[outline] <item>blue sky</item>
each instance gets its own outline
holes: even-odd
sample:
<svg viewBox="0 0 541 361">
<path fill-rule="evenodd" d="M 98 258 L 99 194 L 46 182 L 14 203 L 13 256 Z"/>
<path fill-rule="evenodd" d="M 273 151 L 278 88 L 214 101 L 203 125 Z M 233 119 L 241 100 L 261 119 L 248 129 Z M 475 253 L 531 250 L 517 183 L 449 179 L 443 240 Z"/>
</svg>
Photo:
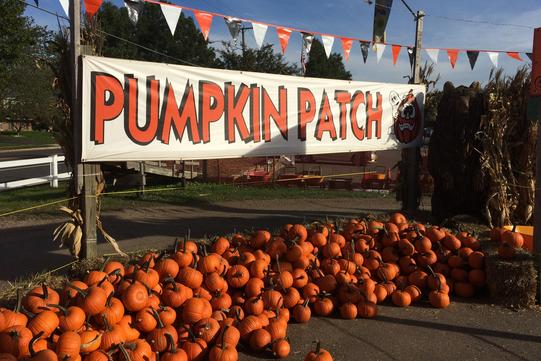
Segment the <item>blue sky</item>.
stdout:
<svg viewBox="0 0 541 361">
<path fill-rule="evenodd" d="M 530 52 L 532 45 L 533 29 L 515 26 L 505 26 L 444 19 L 444 17 L 494 23 L 504 23 L 535 27 L 541 25 L 541 0 L 510 1 L 506 0 L 456 0 L 452 1 L 436 0 L 407 0 L 413 10 L 422 9 L 426 12 L 423 43 L 424 47 L 460 48 Z M 176 4 L 249 19 L 320 32 L 367 39 L 371 39 L 374 7 L 363 0 L 345 0 L 325 1 L 303 0 L 286 1 L 282 0 L 171 0 Z M 377 65 L 375 52 L 370 52 L 367 64 L 363 64 L 360 47 L 354 42 L 349 62 L 345 65 L 353 75 L 353 79 L 363 81 L 405 82 L 403 76 L 409 73 L 409 63 L 406 50 L 402 49 L 396 67 L 392 63 L 391 49 L 388 45 L 381 62 Z M 465 53 L 460 53 L 455 70 L 450 67 L 445 51 L 440 51 L 436 72 L 441 74 L 440 88 L 447 79 L 458 85 L 467 85 L 476 80 L 486 82 L 492 66 L 486 54 L 480 53 L 475 69 L 471 70 Z M 415 25 L 411 15 L 399 0 L 395 0 L 387 29 L 387 42 L 400 44 L 414 44 Z M 209 37 L 210 41 L 229 40 L 230 36 L 222 19 L 214 18 Z M 286 53 L 287 60 L 298 63 L 300 55 L 301 34 L 293 32 Z M 32 16 L 38 24 L 56 28 L 56 18 L 28 7 L 27 15 Z M 510 58 L 505 54 L 499 54 L 499 64 L 509 75 L 524 63 Z M 63 13 L 57 0 L 40 0 L 40 6 L 54 12 Z M 265 41 L 274 44 L 276 51 L 280 51 L 278 39 L 275 30 L 269 27 Z M 336 39 L 332 51 L 342 52 L 340 40 Z M 252 34 L 247 34 L 248 46 L 255 46 Z M 423 60 L 431 61 L 423 50 Z M 123 1 L 114 0 L 115 4 L 121 6 Z M 529 63 L 527 57 L 521 54 L 525 61 Z M 183 14 L 193 15 L 188 10 Z"/>
</svg>

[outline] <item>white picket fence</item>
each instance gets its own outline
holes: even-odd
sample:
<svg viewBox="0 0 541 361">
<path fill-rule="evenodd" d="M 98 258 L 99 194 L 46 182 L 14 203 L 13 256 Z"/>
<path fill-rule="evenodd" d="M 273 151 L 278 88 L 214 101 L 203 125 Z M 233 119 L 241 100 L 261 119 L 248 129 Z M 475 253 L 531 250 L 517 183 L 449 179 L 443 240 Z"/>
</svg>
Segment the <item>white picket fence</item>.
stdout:
<svg viewBox="0 0 541 361">
<path fill-rule="evenodd" d="M 45 175 L 42 177 L 31 178 L 18 180 L 7 182 L 0 182 L 0 190 L 5 190 L 19 188 L 21 187 L 37 185 L 49 183 L 51 187 L 57 188 L 59 180 L 69 179 L 72 172 L 58 173 L 58 163 L 64 161 L 65 157 L 62 155 L 53 155 L 48 157 L 19 160 L 4 161 L 0 162 L 0 171 L 4 169 L 21 168 L 45 164 L 49 164 L 49 175 Z"/>
</svg>

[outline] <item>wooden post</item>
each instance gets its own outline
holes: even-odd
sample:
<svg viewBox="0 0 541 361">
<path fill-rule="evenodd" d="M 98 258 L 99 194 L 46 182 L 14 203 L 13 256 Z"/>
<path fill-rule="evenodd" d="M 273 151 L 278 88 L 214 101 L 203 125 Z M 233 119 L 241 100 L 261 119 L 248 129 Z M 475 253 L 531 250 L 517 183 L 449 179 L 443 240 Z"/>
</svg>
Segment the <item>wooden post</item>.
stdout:
<svg viewBox="0 0 541 361">
<path fill-rule="evenodd" d="M 534 33 L 532 63 L 531 84 L 530 91 L 531 101 L 537 101 L 539 106 L 539 115 L 537 118 L 538 125 L 537 130 L 536 159 L 535 201 L 534 206 L 534 232 L 533 251 L 537 259 L 538 275 L 538 301 L 541 301 L 541 215 L 541 131 L 541 127 L 538 122 L 541 120 L 541 96 L 541 28 L 535 28 Z"/>
<path fill-rule="evenodd" d="M 415 212 L 418 208 L 419 184 L 419 157 L 420 147 L 414 147 L 403 150 L 402 159 L 405 163 L 403 168 L 406 172 L 401 175 L 406 183 L 405 191 L 402 195 L 403 204 L 402 207 L 404 209 L 409 213 Z M 421 56 L 423 29 L 424 11 L 418 11 L 415 17 L 416 19 L 416 30 L 414 55 L 413 80 L 413 84 L 420 84 L 421 80 L 420 78 Z"/>
<path fill-rule="evenodd" d="M 79 195 L 83 193 L 81 201 L 83 220 L 83 235 L 82 254 L 84 258 L 92 258 L 97 256 L 96 207 L 96 176 L 99 171 L 99 165 L 81 163 L 81 145 L 82 141 L 81 136 L 81 103 L 80 99 L 81 93 L 80 84 L 81 70 L 79 66 L 80 62 L 81 48 L 80 44 L 81 10 L 80 0 L 70 0 L 70 33 L 72 88 L 72 104 L 71 115 L 73 124 L 74 157 L 76 184 L 75 192 Z"/>
</svg>

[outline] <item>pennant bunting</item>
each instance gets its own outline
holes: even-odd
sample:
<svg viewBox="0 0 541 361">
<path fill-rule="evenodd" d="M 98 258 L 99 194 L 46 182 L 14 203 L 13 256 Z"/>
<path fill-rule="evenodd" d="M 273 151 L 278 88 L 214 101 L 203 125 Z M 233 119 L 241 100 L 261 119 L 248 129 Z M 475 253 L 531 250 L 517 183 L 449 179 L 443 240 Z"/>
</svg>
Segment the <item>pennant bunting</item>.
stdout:
<svg viewBox="0 0 541 361">
<path fill-rule="evenodd" d="M 306 71 L 306 64 L 308 61 L 310 51 L 314 37 L 314 35 L 309 33 L 303 33 L 305 32 L 301 33 L 302 37 L 301 58 L 301 66 L 302 74 L 304 75 Z"/>
<path fill-rule="evenodd" d="M 533 61 L 533 54 L 529 52 L 525 53 L 526 55 L 530 60 L 531 61 Z"/>
<path fill-rule="evenodd" d="M 131 22 L 134 26 L 137 24 L 139 18 L 139 14 L 140 14 L 143 8 L 144 3 L 143 0 L 124 0 L 125 7 L 127 8 L 128 16 Z"/>
<path fill-rule="evenodd" d="M 350 53 L 353 41 L 352 39 L 345 38 L 341 38 L 342 45 L 346 62 L 346 63 L 349 61 Z"/>
<path fill-rule="evenodd" d="M 200 11 L 194 11 L 194 15 L 198 23 L 205 40 L 208 40 L 208 37 L 212 22 L 213 18 L 212 14 Z"/>
<path fill-rule="evenodd" d="M 225 17 L 224 19 L 231 35 L 233 40 L 234 45 L 236 45 L 237 44 L 238 36 L 241 30 L 242 25 L 242 21 L 240 19 L 229 17 Z"/>
<path fill-rule="evenodd" d="M 393 65 L 396 65 L 397 60 L 400 52 L 401 50 L 401 46 L 399 45 L 394 45 L 393 43 L 392 47 Z"/>
<path fill-rule="evenodd" d="M 252 22 L 253 33 L 254 35 L 255 41 L 259 49 L 260 49 L 263 43 L 268 27 L 267 25 L 262 24 L 254 22 Z"/>
<path fill-rule="evenodd" d="M 362 56 L 363 57 L 363 61 L 366 65 L 366 62 L 368 55 L 370 44 L 370 42 L 365 41 L 361 41 L 360 43 Z"/>
<path fill-rule="evenodd" d="M 376 0 L 374 11 L 373 37 L 373 42 L 385 42 L 385 31 L 388 20 L 391 10 L 393 0 Z"/>
<path fill-rule="evenodd" d="M 471 70 L 473 70 L 477 60 L 478 59 L 479 51 L 469 50 L 466 53 L 470 64 Z"/>
<path fill-rule="evenodd" d="M 59 0 L 60 3 L 66 15 L 69 17 L 69 0 Z"/>
<path fill-rule="evenodd" d="M 34 0 L 35 3 L 38 8 L 39 6 L 39 0 Z"/>
<path fill-rule="evenodd" d="M 88 18 L 91 19 L 99 9 L 103 1 L 104 0 L 84 0 L 85 8 L 86 13 Z"/>
<path fill-rule="evenodd" d="M 160 3 L 160 6 L 165 19 L 170 30 L 172 35 L 174 36 L 178 21 L 182 11 L 182 8 L 168 5 L 164 3 Z"/>
<path fill-rule="evenodd" d="M 414 65 L 415 49 L 413 47 L 407 47 L 407 51 L 409 59 L 410 67 L 412 70 Z"/>
<path fill-rule="evenodd" d="M 327 57 L 328 58 L 329 58 L 332 51 L 332 47 L 334 42 L 334 37 L 332 36 L 325 35 L 321 35 L 322 41 Z"/>
<path fill-rule="evenodd" d="M 425 49 L 425 50 L 430 59 L 431 59 L 432 63 L 437 64 L 438 62 L 439 49 L 427 49 L 429 48 Z"/>
<path fill-rule="evenodd" d="M 458 49 L 447 49 L 447 53 L 449 61 L 453 69 L 454 69 L 456 62 L 458 57 L 459 51 Z"/>
<path fill-rule="evenodd" d="M 376 43 L 375 42 L 374 47 L 376 51 L 376 55 L 377 63 L 379 63 L 385 50 L 386 46 L 386 44 L 382 43 Z"/>
<path fill-rule="evenodd" d="M 499 53 L 497 52 L 486 52 L 490 60 L 493 65 L 493 67 L 497 68 L 498 66 L 498 61 Z"/>
<path fill-rule="evenodd" d="M 291 29 L 279 27 L 276 27 L 276 29 L 279 39 L 281 46 L 282 52 L 284 55 L 286 50 L 291 34 Z"/>
<path fill-rule="evenodd" d="M 523 60 L 520 56 L 518 52 L 506 52 L 508 56 L 519 61 L 523 61 Z"/>
</svg>

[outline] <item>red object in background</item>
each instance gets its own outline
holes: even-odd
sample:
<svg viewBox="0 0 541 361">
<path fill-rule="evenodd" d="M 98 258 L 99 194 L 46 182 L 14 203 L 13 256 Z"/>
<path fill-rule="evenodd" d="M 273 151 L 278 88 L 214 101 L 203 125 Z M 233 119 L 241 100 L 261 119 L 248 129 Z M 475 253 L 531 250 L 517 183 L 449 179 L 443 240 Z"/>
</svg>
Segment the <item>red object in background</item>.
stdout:
<svg viewBox="0 0 541 361">
<path fill-rule="evenodd" d="M 104 0 L 84 0 L 85 8 L 86 13 L 88 18 L 91 19 L 99 9 L 103 1 Z"/>
<path fill-rule="evenodd" d="M 534 39 L 532 57 L 532 73 L 531 80 L 530 95 L 535 96 L 541 96 L 541 28 L 536 28 L 534 31 Z"/>
</svg>

